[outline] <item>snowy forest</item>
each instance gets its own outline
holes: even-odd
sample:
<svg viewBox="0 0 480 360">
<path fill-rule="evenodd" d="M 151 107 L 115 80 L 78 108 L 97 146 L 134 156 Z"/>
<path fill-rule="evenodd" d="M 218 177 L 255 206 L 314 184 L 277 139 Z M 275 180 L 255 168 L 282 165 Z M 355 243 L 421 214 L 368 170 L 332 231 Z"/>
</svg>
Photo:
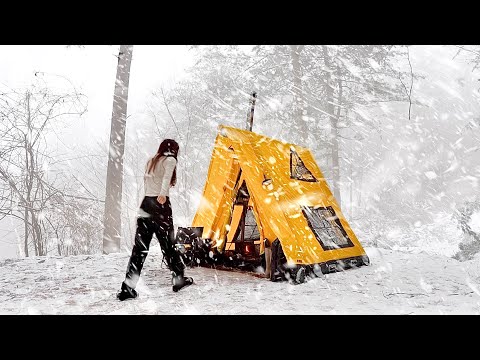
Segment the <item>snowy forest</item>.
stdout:
<svg viewBox="0 0 480 360">
<path fill-rule="evenodd" d="M 480 193 L 480 45 L 178 45 L 170 63 L 156 64 L 173 46 L 58 46 L 31 67 L 25 65 L 29 59 L 15 59 L 6 45 L 0 48 L 0 121 L 0 269 L 3 285 L 12 290 L 0 296 L 0 313 L 163 313 L 162 299 L 174 304 L 172 313 L 419 313 L 480 313 Z M 310 149 L 347 221 L 371 258 L 370 266 L 324 276 L 302 285 L 279 284 L 246 275 L 186 269 L 199 279 L 181 301 L 163 289 L 168 271 L 160 266 L 162 256 L 154 239 L 139 288 L 148 296 L 141 302 L 115 303 L 113 294 L 120 285 L 134 241 L 138 209 L 144 195 L 144 173 L 146 161 L 154 155 L 162 139 L 173 138 L 180 144 L 176 186 L 170 189 L 175 227 L 189 226 L 199 206 L 219 125 L 246 129 L 252 92 L 257 93 L 252 132 Z M 268 309 L 268 298 L 273 302 L 283 285 L 290 299 L 297 297 L 299 306 L 289 309 L 287 303 Z M 353 294 L 360 303 L 367 296 L 382 299 L 364 308 L 344 302 L 344 308 L 336 307 L 334 301 Z M 42 285 L 65 294 L 56 297 L 62 304 L 61 310 L 55 309 L 54 300 L 35 297 Z M 243 296 L 243 304 L 263 303 L 252 310 L 228 308 L 228 296 Z M 81 277 L 84 287 L 58 285 L 61 277 L 70 273 L 71 279 Z M 208 294 L 218 290 L 218 307 L 208 307 Z M 415 287 L 403 278 L 392 278 L 406 272 L 414 277 Z M 168 64 L 176 64 L 177 75 L 169 78 Z M 156 59 L 146 57 L 150 48 L 156 50 Z M 94 276 L 114 276 L 114 283 Z M 17 289 L 21 278 L 26 282 L 22 290 Z M 447 305 L 440 311 L 439 304 L 446 298 Z M 25 57 L 34 56 L 34 50 L 25 51 Z M 49 60 L 63 63 L 57 69 Z M 196 307 L 196 297 L 206 298 Z M 75 66 L 68 66 L 69 59 L 75 59 Z M 325 309 L 325 298 L 332 300 Z M 337 296 L 324 295 L 332 290 Z"/>
</svg>

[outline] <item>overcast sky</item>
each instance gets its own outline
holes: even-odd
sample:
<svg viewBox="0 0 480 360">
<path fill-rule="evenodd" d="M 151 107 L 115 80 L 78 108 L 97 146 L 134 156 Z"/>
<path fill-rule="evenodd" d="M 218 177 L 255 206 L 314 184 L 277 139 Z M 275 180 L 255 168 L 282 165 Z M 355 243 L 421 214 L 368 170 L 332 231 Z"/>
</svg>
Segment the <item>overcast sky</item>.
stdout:
<svg viewBox="0 0 480 360">
<path fill-rule="evenodd" d="M 75 124 L 63 132 L 66 145 L 77 146 L 87 142 L 92 142 L 92 137 L 102 137 L 109 136 L 114 86 L 116 73 L 117 58 L 119 46 L 91 45 L 82 48 L 59 45 L 0 45 L 0 84 L 16 89 L 27 87 L 35 78 L 35 72 L 42 72 L 46 83 L 68 84 L 62 77 L 68 78 L 76 88 L 88 97 L 88 112 Z M 182 77 L 184 68 L 192 61 L 187 46 L 182 45 L 134 45 L 131 69 L 128 107 L 129 121 L 141 118 L 145 110 L 145 103 L 151 91 L 163 85 L 168 86 Z M 11 239 L 13 228 L 8 220 L 0 223 L 0 258 L 15 257 L 17 252 L 17 245 Z"/>
<path fill-rule="evenodd" d="M 83 48 L 56 45 L 44 46 L 38 45 L 32 46 L 13 45 L 9 46 L 0 46 L 0 82 L 14 88 L 28 86 L 35 78 L 35 72 L 42 72 L 46 83 L 67 84 L 60 76 L 66 77 L 80 90 L 88 97 L 88 112 L 76 127 L 71 127 L 70 131 L 76 135 L 83 135 L 78 141 L 88 139 L 93 135 L 108 133 L 110 125 L 114 84 L 116 73 L 118 46 L 90 45 Z M 134 48 L 131 69 L 128 110 L 128 114 L 133 118 L 144 111 L 145 100 L 152 90 L 162 85 L 168 85 L 182 76 L 184 66 L 192 60 L 187 47 L 183 45 L 136 45 Z"/>
</svg>

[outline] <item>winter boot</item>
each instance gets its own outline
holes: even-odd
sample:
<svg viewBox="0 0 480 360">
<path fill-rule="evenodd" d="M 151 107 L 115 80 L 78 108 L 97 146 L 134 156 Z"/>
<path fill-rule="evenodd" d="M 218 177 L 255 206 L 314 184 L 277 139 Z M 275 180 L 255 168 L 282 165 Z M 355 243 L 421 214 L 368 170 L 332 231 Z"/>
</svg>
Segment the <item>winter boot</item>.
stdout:
<svg viewBox="0 0 480 360">
<path fill-rule="evenodd" d="M 117 294 L 117 299 L 121 301 L 123 301 L 129 299 L 133 299 L 137 297 L 138 295 L 138 293 L 132 288 L 127 285 L 123 282 L 122 283 L 121 289 Z"/>
<path fill-rule="evenodd" d="M 174 292 L 178 292 L 181 289 L 188 286 L 193 284 L 193 278 L 191 277 L 186 277 L 182 275 L 173 275 L 172 281 L 173 285 L 172 288 Z"/>
</svg>

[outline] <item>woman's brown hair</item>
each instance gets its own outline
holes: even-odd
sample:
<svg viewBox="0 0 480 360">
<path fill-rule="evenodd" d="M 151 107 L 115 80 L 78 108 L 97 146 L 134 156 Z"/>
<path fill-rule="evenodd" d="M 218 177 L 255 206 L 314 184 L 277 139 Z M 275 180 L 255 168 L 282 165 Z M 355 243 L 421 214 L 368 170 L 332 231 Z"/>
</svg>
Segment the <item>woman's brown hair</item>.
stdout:
<svg viewBox="0 0 480 360">
<path fill-rule="evenodd" d="M 162 156 L 173 156 L 177 161 L 177 157 L 179 149 L 179 144 L 175 140 L 169 139 L 164 139 L 160 145 L 157 152 L 153 158 L 149 161 L 147 173 L 154 171 L 158 162 Z M 170 183 L 171 186 L 175 186 L 176 182 L 176 166 L 175 166 Z"/>
</svg>

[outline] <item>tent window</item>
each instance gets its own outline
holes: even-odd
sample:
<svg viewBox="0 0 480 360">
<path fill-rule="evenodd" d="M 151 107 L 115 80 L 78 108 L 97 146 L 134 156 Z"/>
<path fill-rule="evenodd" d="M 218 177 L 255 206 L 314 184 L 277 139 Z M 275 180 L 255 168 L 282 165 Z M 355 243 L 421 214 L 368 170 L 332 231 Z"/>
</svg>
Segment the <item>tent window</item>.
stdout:
<svg viewBox="0 0 480 360">
<path fill-rule="evenodd" d="M 248 203 L 248 201 L 250 197 L 247 186 L 245 181 L 243 181 L 243 182 L 240 188 L 239 188 L 235 202 L 235 204 L 241 204 Z"/>
<path fill-rule="evenodd" d="M 334 210 L 331 206 L 314 208 L 315 207 L 308 207 L 302 206 L 303 213 L 306 218 L 309 225 L 323 249 L 324 250 L 332 250 L 340 248 L 352 247 L 354 246 L 345 231 L 339 219 L 336 215 Z"/>
<path fill-rule="evenodd" d="M 234 241 L 235 243 L 235 247 L 243 256 L 247 257 L 256 256 L 260 255 L 260 244 L 257 244 L 254 242 L 260 240 L 260 235 L 253 211 L 251 207 L 247 207 L 245 215 L 244 242 L 242 242 L 241 231 L 241 223 L 238 227 Z"/>
<path fill-rule="evenodd" d="M 244 237 L 245 241 L 251 241 L 260 240 L 260 235 L 256 221 L 253 212 L 252 208 L 248 208 L 246 213 L 245 222 L 245 233 Z"/>
<path fill-rule="evenodd" d="M 250 197 L 248 189 L 245 181 L 244 180 L 238 191 L 237 196 L 235 201 L 235 205 L 241 205 L 247 208 L 243 211 L 245 211 L 245 226 L 244 241 L 254 241 L 260 239 L 260 235 L 256 221 L 254 215 L 252 208 L 248 206 L 248 204 Z M 241 230 L 240 232 L 241 224 L 237 230 L 234 241 L 241 241 Z"/>
<path fill-rule="evenodd" d="M 290 156 L 290 174 L 291 172 L 290 178 L 310 182 L 317 182 L 317 179 L 313 175 L 306 167 L 301 159 L 295 150 L 291 149 Z"/>
<path fill-rule="evenodd" d="M 253 211 L 250 207 L 248 207 L 245 214 L 245 226 L 244 241 L 252 242 L 253 241 L 260 240 L 260 235 Z M 233 241 L 236 242 L 241 242 L 241 223 L 238 227 Z"/>
</svg>

